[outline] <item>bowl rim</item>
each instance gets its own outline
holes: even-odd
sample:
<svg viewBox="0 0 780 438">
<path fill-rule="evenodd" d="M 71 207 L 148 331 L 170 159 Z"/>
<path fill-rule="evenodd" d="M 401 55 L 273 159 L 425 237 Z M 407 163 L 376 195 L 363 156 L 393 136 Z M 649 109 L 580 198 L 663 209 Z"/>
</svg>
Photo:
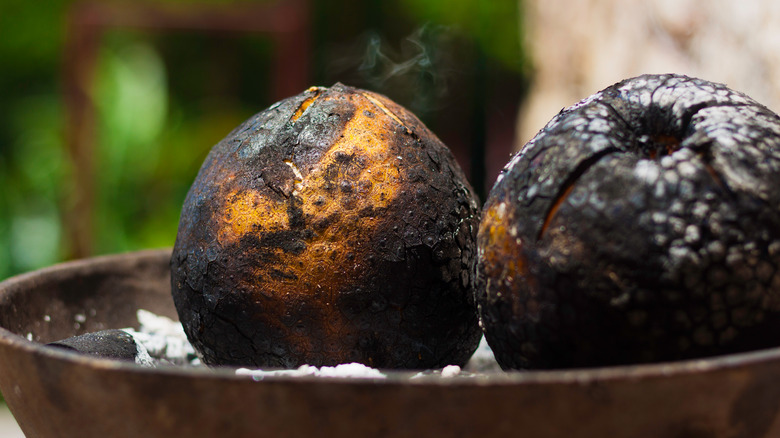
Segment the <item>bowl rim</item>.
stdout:
<svg viewBox="0 0 780 438">
<path fill-rule="evenodd" d="M 0 325 L 0 344 L 21 354 L 42 356 L 48 359 L 110 372 L 173 377 L 209 378 L 223 380 L 255 382 L 259 380 L 277 382 L 324 383 L 342 385 L 370 384 L 375 385 L 516 386 L 550 384 L 583 384 L 635 380 L 661 379 L 670 377 L 732 370 L 763 364 L 780 363 L 780 347 L 694 359 L 666 362 L 621 365 L 593 368 L 578 368 L 551 370 L 518 370 L 477 373 L 463 373 L 453 378 L 442 377 L 436 374 L 421 374 L 420 370 L 401 370 L 379 369 L 385 377 L 370 378 L 362 377 L 321 377 L 309 375 L 289 375 L 281 374 L 258 377 L 235 373 L 239 369 L 248 367 L 225 366 L 213 367 L 195 367 L 168 365 L 151 368 L 128 362 L 90 356 L 62 349 L 48 347 L 44 344 L 32 341 L 5 328 Z M 152 260 L 170 256 L 171 248 L 162 248 L 96 256 L 64 262 L 13 276 L 0 281 L 0 301 L 10 289 L 19 288 L 43 275 L 50 276 L 65 275 L 72 271 L 88 267 L 90 272 L 109 270 L 119 259 Z"/>
</svg>

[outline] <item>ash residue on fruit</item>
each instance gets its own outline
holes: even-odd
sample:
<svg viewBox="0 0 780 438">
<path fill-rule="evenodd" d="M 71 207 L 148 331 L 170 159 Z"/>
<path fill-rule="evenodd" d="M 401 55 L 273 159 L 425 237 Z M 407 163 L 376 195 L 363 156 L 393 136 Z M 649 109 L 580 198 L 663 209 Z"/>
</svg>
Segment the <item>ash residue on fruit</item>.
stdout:
<svg viewBox="0 0 780 438">
<path fill-rule="evenodd" d="M 489 196 L 480 230 L 479 307 L 489 341 L 503 367 L 557 368 L 673 360 L 780 345 L 780 186 L 780 118 L 745 95 L 705 81 L 676 75 L 650 75 L 623 81 L 560 113 L 510 162 Z"/>
<path fill-rule="evenodd" d="M 328 89 L 318 88 L 286 100 L 253 117 L 216 146 L 204 164 L 186 200 L 172 260 L 174 300 L 188 335 L 207 363 L 282 367 L 289 368 L 303 364 L 330 365 L 352 361 L 380 367 L 424 368 L 464 363 L 477 345 L 479 332 L 472 302 L 469 273 L 474 254 L 478 211 L 475 197 L 448 149 L 410 113 L 382 96 L 340 85 Z"/>
</svg>

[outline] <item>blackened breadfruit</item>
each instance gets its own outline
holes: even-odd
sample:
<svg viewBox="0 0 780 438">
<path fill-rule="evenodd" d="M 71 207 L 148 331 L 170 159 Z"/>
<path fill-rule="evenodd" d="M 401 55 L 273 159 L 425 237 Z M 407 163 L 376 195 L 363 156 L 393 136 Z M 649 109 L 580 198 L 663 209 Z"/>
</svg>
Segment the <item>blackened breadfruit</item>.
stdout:
<svg viewBox="0 0 780 438">
<path fill-rule="evenodd" d="M 511 159 L 488 196 L 478 234 L 477 303 L 486 336 L 502 368 L 568 368 L 675 360 L 780 346 L 780 117 L 755 101 L 722 85 L 679 75 L 648 75 L 622 81 L 562 111 Z"/>
<path fill-rule="evenodd" d="M 276 104 L 247 120 L 210 151 L 184 203 L 172 259 L 172 292 L 179 317 L 191 342 L 208 364 L 288 368 L 306 364 L 321 366 L 355 362 L 382 368 L 427 368 L 466 363 L 481 338 L 471 286 L 479 213 L 476 197 L 450 151 L 410 112 L 381 95 L 338 84 L 330 88 L 315 87 Z"/>
</svg>

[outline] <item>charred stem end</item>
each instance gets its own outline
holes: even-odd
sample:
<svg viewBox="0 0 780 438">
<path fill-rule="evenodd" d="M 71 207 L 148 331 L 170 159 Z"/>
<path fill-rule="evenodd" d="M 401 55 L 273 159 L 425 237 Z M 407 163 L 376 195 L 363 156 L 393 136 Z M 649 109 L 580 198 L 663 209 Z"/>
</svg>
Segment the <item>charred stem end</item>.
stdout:
<svg viewBox="0 0 780 438">
<path fill-rule="evenodd" d="M 676 151 L 680 149 L 682 139 L 675 135 L 663 134 L 656 134 L 658 135 L 645 136 L 644 140 L 640 138 L 640 141 L 643 145 L 643 150 L 651 160 L 659 159 L 672 154 Z"/>
</svg>

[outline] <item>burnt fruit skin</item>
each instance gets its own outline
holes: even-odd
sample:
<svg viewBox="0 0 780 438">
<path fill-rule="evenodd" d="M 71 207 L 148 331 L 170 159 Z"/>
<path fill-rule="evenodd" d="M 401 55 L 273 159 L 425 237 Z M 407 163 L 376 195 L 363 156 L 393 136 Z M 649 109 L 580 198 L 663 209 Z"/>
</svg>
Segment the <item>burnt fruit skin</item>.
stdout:
<svg viewBox="0 0 780 438">
<path fill-rule="evenodd" d="M 450 151 L 413 114 L 379 94 L 337 84 L 329 88 L 316 87 L 279 102 L 246 121 L 212 149 L 185 199 L 171 262 L 173 299 L 188 337 L 207 364 L 287 368 L 307 364 L 319 366 L 355 362 L 381 368 L 427 368 L 466 363 L 481 338 L 471 286 L 479 213 L 476 197 Z"/>
<path fill-rule="evenodd" d="M 505 369 L 590 367 L 695 358 L 780 345 L 780 117 L 747 96 L 722 85 L 680 75 L 645 75 L 618 83 L 557 114 L 505 167 L 487 198 L 478 235 L 476 296 L 483 329 L 500 365 Z"/>
</svg>

